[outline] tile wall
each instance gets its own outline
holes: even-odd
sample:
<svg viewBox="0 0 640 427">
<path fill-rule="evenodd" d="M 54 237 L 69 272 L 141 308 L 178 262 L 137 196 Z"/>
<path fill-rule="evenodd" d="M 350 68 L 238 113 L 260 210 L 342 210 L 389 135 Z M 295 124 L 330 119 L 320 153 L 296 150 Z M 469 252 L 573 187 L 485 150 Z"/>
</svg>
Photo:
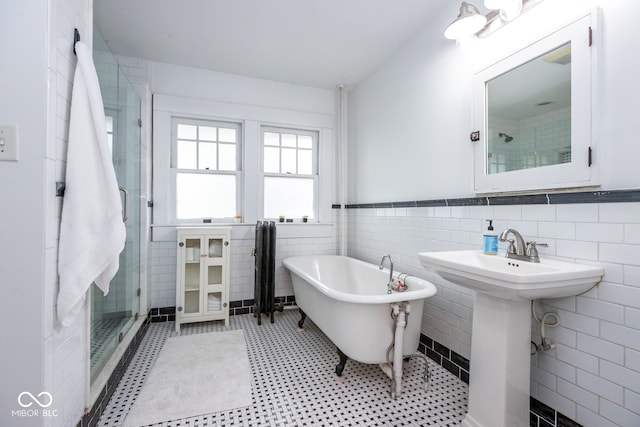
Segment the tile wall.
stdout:
<svg viewBox="0 0 640 427">
<path fill-rule="evenodd" d="M 623 426 L 640 425 L 640 203 L 573 203 L 590 199 L 578 194 L 560 204 L 544 204 L 555 199 L 544 195 L 532 196 L 533 204 L 487 205 L 487 199 L 470 199 L 470 204 L 476 203 L 484 206 L 450 206 L 455 200 L 434 201 L 443 206 L 414 207 L 430 203 L 413 202 L 373 205 L 349 209 L 348 232 L 348 255 L 375 263 L 385 254 L 391 254 L 397 269 L 432 280 L 438 287 L 438 294 L 429 300 L 425 307 L 422 332 L 431 339 L 465 358 L 470 358 L 473 296 L 469 291 L 431 275 L 419 265 L 417 252 L 480 248 L 486 219 L 493 219 L 497 232 L 509 226 L 520 231 L 527 240 L 548 243 L 549 248 L 540 248 L 541 257 L 554 257 L 602 267 L 605 271 L 605 277 L 598 287 L 578 297 L 542 301 L 537 310 L 554 311 L 560 316 L 561 326 L 548 330 L 548 335 L 556 345 L 555 349 L 531 358 L 531 396 L 585 426 Z M 540 340 L 536 323 L 532 320 L 532 339 Z M 506 199 L 496 198 L 493 203 L 503 203 Z M 628 198 L 625 193 L 618 198 Z"/>
<path fill-rule="evenodd" d="M 49 391 L 54 398 L 53 407 L 58 410 L 58 416 L 42 418 L 42 426 L 74 425 L 84 413 L 85 392 L 88 381 L 84 370 L 76 367 L 86 365 L 85 338 L 86 327 L 82 314 L 68 329 L 57 325 L 56 308 L 56 299 L 58 291 L 57 265 L 59 228 L 62 205 L 62 198 L 55 196 L 55 182 L 64 181 L 65 174 L 71 95 L 76 62 L 73 52 L 73 29 L 78 27 L 82 39 L 91 49 L 91 17 L 85 1 L 78 0 L 51 2 L 49 13 L 49 61 L 47 70 L 48 90 L 47 123 L 47 142 L 45 158 L 46 182 L 44 198 L 46 202 L 44 304 L 45 310 L 43 339 L 44 343 L 43 363 L 44 367 L 43 390 Z"/>
<path fill-rule="evenodd" d="M 151 263 L 150 308 L 176 307 L 176 268 L 177 246 L 175 241 L 156 241 L 151 243 Z M 286 238 L 277 238 L 276 276 L 275 280 L 276 284 L 275 296 L 286 296 L 293 295 L 293 290 L 288 271 L 282 265 L 282 260 L 291 256 L 314 254 L 335 254 L 337 250 L 337 239 L 334 232 L 328 237 Z M 254 246 L 254 239 L 231 239 L 231 264 L 229 301 L 237 301 L 253 299 L 254 295 L 254 269 L 255 261 L 251 253 Z"/>
</svg>

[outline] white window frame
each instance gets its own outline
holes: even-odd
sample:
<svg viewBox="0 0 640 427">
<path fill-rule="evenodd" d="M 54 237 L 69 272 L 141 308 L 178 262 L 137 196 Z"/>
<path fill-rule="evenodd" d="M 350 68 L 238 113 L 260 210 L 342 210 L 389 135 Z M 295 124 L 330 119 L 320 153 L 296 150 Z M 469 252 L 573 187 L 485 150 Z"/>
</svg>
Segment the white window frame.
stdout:
<svg viewBox="0 0 640 427">
<path fill-rule="evenodd" d="M 233 221 L 233 217 L 213 217 L 193 218 L 183 219 L 177 218 L 177 175 L 180 173 L 186 173 L 208 175 L 233 175 L 236 179 L 236 199 L 235 214 L 241 212 L 242 204 L 242 141 L 243 129 L 241 123 L 233 121 L 188 117 L 180 115 L 173 115 L 171 118 L 171 152 L 169 172 L 169 176 L 170 192 L 169 199 L 173 204 L 173 208 L 170 212 L 171 217 L 171 221 L 177 224 L 201 224 L 205 221 L 213 223 L 227 223 Z M 236 171 L 222 170 L 190 169 L 181 169 L 177 167 L 177 130 L 178 124 L 232 128 L 236 130 Z"/>
<path fill-rule="evenodd" d="M 262 125 L 260 128 L 259 155 L 260 163 L 260 195 L 259 214 L 265 219 L 277 219 L 274 217 L 265 217 L 264 202 L 265 198 L 264 187 L 265 178 L 270 177 L 296 178 L 313 179 L 313 204 L 312 221 L 317 223 L 319 216 L 319 193 L 320 171 L 319 150 L 320 152 L 320 130 L 314 129 L 306 129 L 290 127 Z M 308 136 L 312 138 L 312 174 L 303 174 L 282 172 L 278 173 L 264 171 L 264 137 L 267 132 L 281 134 L 290 134 Z M 282 153 L 282 146 L 280 146 L 280 156 Z M 293 218 L 297 221 L 300 218 Z"/>
<path fill-rule="evenodd" d="M 167 239 L 175 239 L 175 226 L 185 223 L 176 223 L 175 212 L 175 180 L 170 172 L 171 160 L 171 117 L 185 117 L 207 120 L 239 123 L 242 127 L 242 135 L 240 141 L 242 148 L 242 165 L 241 182 L 236 183 L 240 187 L 241 197 L 238 201 L 241 209 L 238 214 L 242 216 L 240 224 L 229 222 L 230 226 L 253 224 L 258 220 L 262 220 L 262 181 L 261 177 L 262 147 L 260 131 L 262 126 L 307 130 L 319 132 L 317 160 L 319 179 L 317 187 L 317 226 L 284 227 L 279 232 L 279 237 L 291 237 L 328 236 L 331 232 L 334 221 L 334 211 L 332 207 L 335 195 L 335 119 L 334 115 L 296 111 L 274 107 L 268 107 L 189 98 L 163 94 L 154 94 L 152 99 L 153 121 L 153 148 L 152 152 L 153 170 L 152 190 L 153 214 L 152 219 L 153 241 L 163 241 Z"/>
</svg>

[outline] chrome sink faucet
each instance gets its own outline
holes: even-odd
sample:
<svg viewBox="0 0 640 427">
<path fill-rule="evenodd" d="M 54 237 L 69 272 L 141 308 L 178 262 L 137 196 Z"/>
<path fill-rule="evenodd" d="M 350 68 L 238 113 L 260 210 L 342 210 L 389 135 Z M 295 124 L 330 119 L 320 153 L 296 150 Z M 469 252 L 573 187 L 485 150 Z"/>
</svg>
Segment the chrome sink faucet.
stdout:
<svg viewBox="0 0 640 427">
<path fill-rule="evenodd" d="M 508 228 L 501 232 L 499 236 L 499 240 L 503 242 L 508 241 L 509 245 L 506 256 L 508 258 L 512 258 L 529 261 L 528 257 L 526 254 L 526 244 L 521 234 L 514 229 Z M 508 239 L 509 234 L 513 235 L 514 239 Z"/>
<path fill-rule="evenodd" d="M 530 262 L 539 263 L 540 261 L 539 255 L 537 250 L 537 246 L 547 247 L 547 243 L 538 243 L 534 241 L 530 242 L 525 242 L 521 234 L 514 229 L 508 228 L 500 233 L 499 240 L 504 242 L 509 241 L 509 246 L 507 250 L 506 257 Z M 509 234 L 513 235 L 514 239 L 508 239 Z"/>
<path fill-rule="evenodd" d="M 388 257 L 390 267 L 389 268 L 390 271 L 389 280 L 387 284 L 387 294 L 391 294 L 392 292 L 393 268 L 394 269 L 392 260 L 391 255 L 387 254 L 382 257 L 379 267 L 379 271 L 383 269 L 384 262 Z"/>
</svg>

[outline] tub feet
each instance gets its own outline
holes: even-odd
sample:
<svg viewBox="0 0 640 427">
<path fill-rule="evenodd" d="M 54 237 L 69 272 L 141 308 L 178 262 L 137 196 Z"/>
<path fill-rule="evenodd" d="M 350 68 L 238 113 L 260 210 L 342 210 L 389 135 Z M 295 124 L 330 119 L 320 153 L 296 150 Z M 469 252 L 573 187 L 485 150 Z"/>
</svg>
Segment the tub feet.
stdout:
<svg viewBox="0 0 640 427">
<path fill-rule="evenodd" d="M 303 325 L 307 317 L 303 310 L 301 309 L 299 309 L 299 310 L 301 317 L 301 318 L 298 323 L 298 326 L 301 330 L 303 327 Z"/>
<path fill-rule="evenodd" d="M 348 358 L 339 348 L 336 348 L 340 359 L 339 363 L 336 365 L 335 372 L 338 376 L 342 376 L 343 371 Z"/>
</svg>

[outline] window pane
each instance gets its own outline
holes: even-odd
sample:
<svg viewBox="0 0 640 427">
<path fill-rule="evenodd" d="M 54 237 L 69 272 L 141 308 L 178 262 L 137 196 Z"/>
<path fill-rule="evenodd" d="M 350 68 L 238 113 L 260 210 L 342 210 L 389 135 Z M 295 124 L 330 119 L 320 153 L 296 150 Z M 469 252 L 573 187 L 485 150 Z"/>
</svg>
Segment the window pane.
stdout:
<svg viewBox="0 0 640 427">
<path fill-rule="evenodd" d="M 282 146 L 285 147 L 296 147 L 296 135 L 292 134 L 282 134 Z"/>
<path fill-rule="evenodd" d="M 217 129 L 219 133 L 218 137 L 220 142 L 226 142 L 235 143 L 236 141 L 236 129 L 222 128 Z"/>
<path fill-rule="evenodd" d="M 298 138 L 298 148 L 309 149 L 313 149 L 312 144 L 313 140 L 311 136 L 303 135 L 299 135 Z"/>
<path fill-rule="evenodd" d="M 234 144 L 218 144 L 219 154 L 219 170 L 236 171 L 236 148 Z"/>
<path fill-rule="evenodd" d="M 177 219 L 216 218 L 232 217 L 236 215 L 236 175 L 196 174 L 178 173 L 176 177 L 176 204 L 177 208 L 176 215 Z"/>
<path fill-rule="evenodd" d="M 217 140 L 216 133 L 216 129 L 215 127 L 203 126 L 199 126 L 199 138 L 200 140 L 211 141 L 215 141 Z"/>
<path fill-rule="evenodd" d="M 265 132 L 264 135 L 264 145 L 277 146 L 279 146 L 279 133 Z"/>
<path fill-rule="evenodd" d="M 313 160 L 312 151 L 310 150 L 298 150 L 298 174 L 310 175 L 313 174 L 313 163 L 312 165 Z"/>
<path fill-rule="evenodd" d="M 298 150 L 292 149 L 284 149 L 284 147 L 281 151 L 282 158 L 282 162 L 281 173 L 289 173 L 296 174 L 296 151 Z"/>
<path fill-rule="evenodd" d="M 213 170 L 217 170 L 217 165 L 216 158 L 217 160 L 216 147 L 217 143 L 201 142 L 199 145 L 199 169 Z"/>
<path fill-rule="evenodd" d="M 264 147 L 264 172 L 269 173 L 280 173 L 279 152 L 279 148 L 273 147 Z"/>
<path fill-rule="evenodd" d="M 197 139 L 197 126 L 193 125 L 178 124 L 177 127 L 177 138 L 180 139 L 193 139 L 193 140 Z"/>
<path fill-rule="evenodd" d="M 196 142 L 192 141 L 188 141 L 178 140 L 177 143 L 177 168 L 184 169 L 197 169 L 197 149 Z"/>
<path fill-rule="evenodd" d="M 300 218 L 305 215 L 312 219 L 314 215 L 313 206 L 314 208 L 314 180 L 310 178 L 270 177 L 265 177 L 264 184 L 264 214 L 265 218 L 274 218 L 283 215 L 290 218 Z"/>
</svg>

